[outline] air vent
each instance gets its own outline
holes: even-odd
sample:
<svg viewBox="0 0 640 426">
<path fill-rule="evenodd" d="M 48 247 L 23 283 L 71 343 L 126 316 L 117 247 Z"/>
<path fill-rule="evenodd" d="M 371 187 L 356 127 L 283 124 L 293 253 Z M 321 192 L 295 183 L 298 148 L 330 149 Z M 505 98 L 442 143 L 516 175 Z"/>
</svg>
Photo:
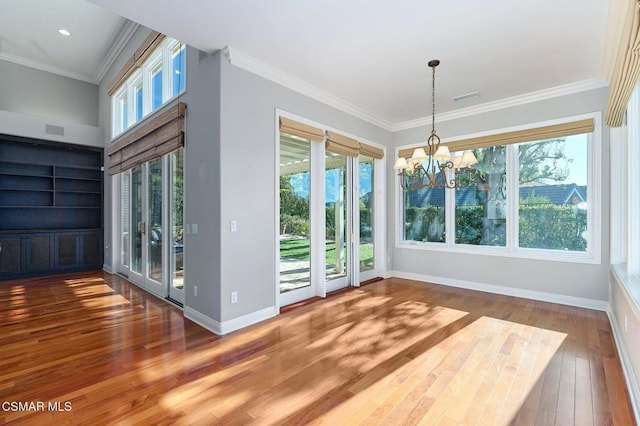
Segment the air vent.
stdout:
<svg viewBox="0 0 640 426">
<path fill-rule="evenodd" d="M 45 133 L 53 135 L 62 136 L 64 136 L 64 127 L 54 125 L 46 124 L 45 131 Z"/>
<path fill-rule="evenodd" d="M 456 103 L 461 102 L 468 101 L 474 99 L 479 98 L 479 93 L 480 92 L 476 91 L 474 92 L 457 96 L 456 96 L 452 98 Z"/>
</svg>

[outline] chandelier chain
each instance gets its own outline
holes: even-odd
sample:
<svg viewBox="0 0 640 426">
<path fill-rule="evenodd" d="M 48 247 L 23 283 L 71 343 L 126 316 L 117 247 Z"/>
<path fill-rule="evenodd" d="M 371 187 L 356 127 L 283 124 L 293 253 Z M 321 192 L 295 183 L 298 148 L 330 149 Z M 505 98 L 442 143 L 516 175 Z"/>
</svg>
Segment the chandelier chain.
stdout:
<svg viewBox="0 0 640 426">
<path fill-rule="evenodd" d="M 433 70 L 432 75 L 432 131 L 432 135 L 436 133 L 435 128 L 435 72 L 436 66 L 433 66 L 432 69 Z"/>
</svg>

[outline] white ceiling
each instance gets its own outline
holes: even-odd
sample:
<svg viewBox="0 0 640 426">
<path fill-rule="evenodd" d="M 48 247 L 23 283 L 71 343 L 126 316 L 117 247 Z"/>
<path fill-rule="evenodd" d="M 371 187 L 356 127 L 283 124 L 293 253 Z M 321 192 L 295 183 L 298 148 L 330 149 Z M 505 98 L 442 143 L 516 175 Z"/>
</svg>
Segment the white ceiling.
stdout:
<svg viewBox="0 0 640 426">
<path fill-rule="evenodd" d="M 409 122 L 425 120 L 431 109 L 431 71 L 425 64 L 434 57 L 442 61 L 436 72 L 436 104 L 438 114 L 513 98 L 533 92 L 558 92 L 603 84 L 605 28 L 610 1 L 605 0 L 540 0 L 527 2 L 510 0 L 251 0 L 192 0 L 188 2 L 164 0 L 88 0 L 94 4 L 206 51 L 214 51 L 228 46 L 255 69 L 262 68 L 289 80 L 331 102 L 387 128 L 397 128 Z M 2 0 L 0 26 L 1 50 L 43 61 L 47 58 L 60 67 L 67 65 L 74 73 L 96 76 L 100 56 L 105 53 L 104 42 L 112 39 L 109 33 L 123 23 L 111 15 L 102 16 L 95 6 L 82 0 Z M 67 2 L 68 23 L 55 21 L 44 12 L 37 20 L 32 17 L 33 8 L 58 11 Z M 476 91 L 481 92 L 478 99 L 457 104 L 450 98 Z M 60 25 L 81 32 L 63 41 L 55 31 Z M 85 61 L 74 56 L 87 46 L 96 52 Z M 7 7 L 17 17 L 7 18 Z M 66 42 L 78 43 L 65 50 Z M 87 27 L 92 29 L 88 36 L 83 32 Z M 31 4 L 27 15 L 24 4 Z"/>
<path fill-rule="evenodd" d="M 110 63 L 111 46 L 115 45 L 119 35 L 127 24 L 127 20 L 109 11 L 82 0 L 1 0 L 0 5 L 0 58 L 85 81 L 96 83 L 101 79 Z M 59 28 L 64 28 L 71 32 L 71 36 L 66 37 L 58 33 Z"/>
</svg>

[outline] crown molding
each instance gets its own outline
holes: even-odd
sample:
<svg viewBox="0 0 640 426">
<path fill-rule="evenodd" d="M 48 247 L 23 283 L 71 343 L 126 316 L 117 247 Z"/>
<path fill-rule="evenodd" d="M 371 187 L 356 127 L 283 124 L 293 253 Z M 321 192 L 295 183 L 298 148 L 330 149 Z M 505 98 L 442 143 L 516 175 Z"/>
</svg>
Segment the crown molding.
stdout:
<svg viewBox="0 0 640 426">
<path fill-rule="evenodd" d="M 429 125 L 431 121 L 431 116 L 397 123 L 393 123 L 370 113 L 327 92 L 260 61 L 230 46 L 226 46 L 221 52 L 231 64 L 286 87 L 297 92 L 389 131 L 394 132 Z M 436 122 L 441 122 L 536 102 L 604 87 L 608 85 L 602 78 L 593 78 L 585 80 L 499 100 L 485 103 L 440 114 L 436 118 Z"/>
<path fill-rule="evenodd" d="M 76 73 L 68 71 L 62 68 L 50 65 L 37 61 L 13 55 L 4 52 L 0 52 L 0 60 L 3 60 L 43 71 L 52 73 L 82 81 L 89 83 L 96 84 L 95 80 L 91 77 L 84 74 Z"/>
<path fill-rule="evenodd" d="M 600 78 L 590 79 L 529 93 L 486 103 L 442 113 L 436 116 L 436 122 L 440 122 L 457 119 L 479 114 L 541 101 L 553 98 L 605 87 L 609 84 Z M 400 131 L 428 125 L 431 124 L 431 117 L 425 117 L 423 118 L 397 123 L 392 126 L 391 131 Z"/>
<path fill-rule="evenodd" d="M 231 64 L 267 79 L 339 110 L 370 123 L 389 131 L 394 127 L 392 123 L 366 111 L 325 91 L 252 57 L 230 46 L 227 46 L 221 50 L 223 54 Z"/>
<path fill-rule="evenodd" d="M 115 61 L 126 45 L 131 39 L 140 25 L 139 24 L 129 20 L 125 20 L 125 21 L 114 40 L 110 44 L 109 48 L 100 64 L 99 64 L 94 83 L 100 84 L 106 73 Z"/>
</svg>

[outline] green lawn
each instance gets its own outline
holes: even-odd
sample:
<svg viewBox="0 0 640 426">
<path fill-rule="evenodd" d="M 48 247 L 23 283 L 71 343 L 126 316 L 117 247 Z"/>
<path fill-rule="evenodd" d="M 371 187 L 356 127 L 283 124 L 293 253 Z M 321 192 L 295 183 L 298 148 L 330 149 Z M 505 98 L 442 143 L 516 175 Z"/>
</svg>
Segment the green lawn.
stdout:
<svg viewBox="0 0 640 426">
<path fill-rule="evenodd" d="M 293 238 L 289 239 L 284 239 L 280 241 L 280 256 L 286 258 L 291 258 L 301 260 L 309 260 L 310 256 L 310 241 L 307 239 L 300 239 Z M 373 260 L 373 243 L 360 244 L 360 262 L 366 261 L 371 263 Z M 327 264 L 335 264 L 335 242 L 326 241 L 326 260 Z"/>
</svg>

